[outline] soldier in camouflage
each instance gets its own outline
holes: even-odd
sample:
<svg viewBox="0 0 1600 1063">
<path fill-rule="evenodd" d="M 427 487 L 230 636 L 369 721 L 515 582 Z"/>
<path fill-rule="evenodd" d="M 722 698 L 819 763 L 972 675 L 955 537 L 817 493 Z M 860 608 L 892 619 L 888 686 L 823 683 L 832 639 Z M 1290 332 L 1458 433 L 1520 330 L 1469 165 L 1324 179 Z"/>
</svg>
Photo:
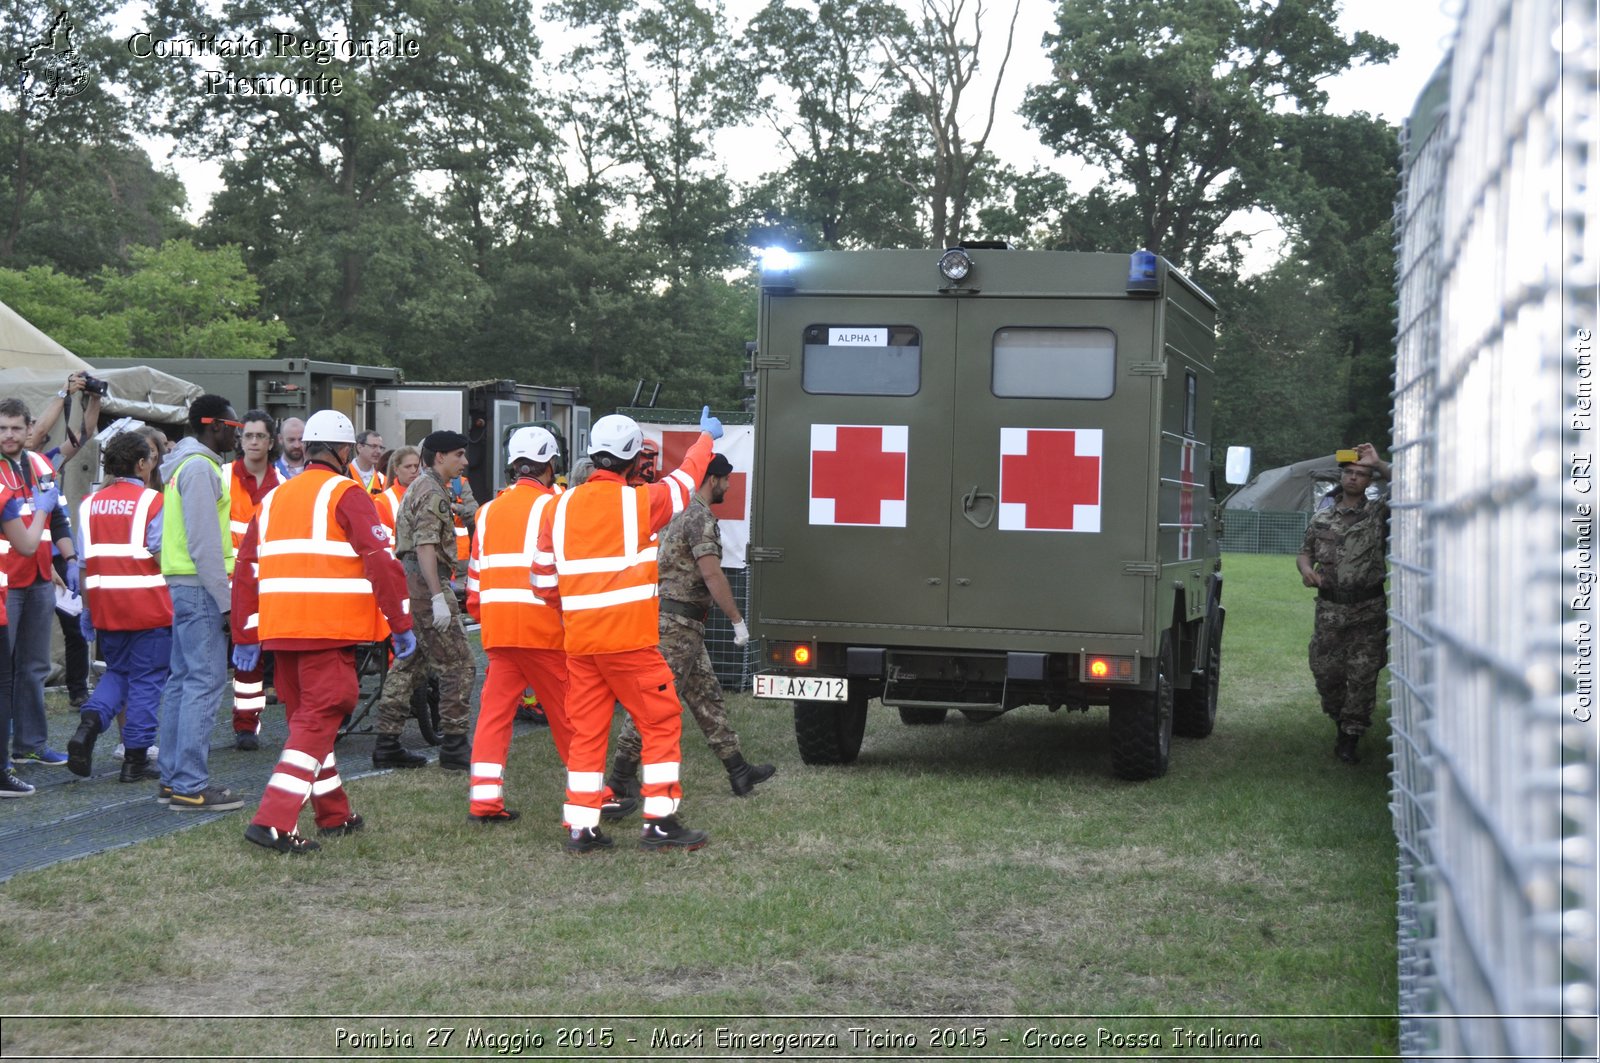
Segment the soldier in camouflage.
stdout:
<svg viewBox="0 0 1600 1063">
<path fill-rule="evenodd" d="M 776 772 L 771 764 L 751 765 L 743 759 L 738 736 L 729 724 L 720 684 L 704 644 L 704 624 L 713 601 L 733 621 L 736 647 L 747 645 L 749 633 L 721 566 L 722 551 L 719 522 L 710 507 L 724 500 L 733 468 L 726 457 L 715 454 L 689 506 L 662 531 L 658 547 L 660 649 L 672 671 L 679 698 L 689 708 L 716 756 L 726 765 L 733 794 L 743 797 Z M 643 743 L 626 712 L 616 742 L 617 753 L 607 783 L 619 797 L 638 796 L 637 772 Z"/>
<path fill-rule="evenodd" d="M 373 759 L 375 767 L 419 767 L 428 760 L 403 748 L 398 740 L 410 712 L 413 691 L 432 671 L 440 681 L 441 768 L 465 771 L 471 767 L 468 737 L 470 691 L 475 679 L 475 662 L 465 634 L 457 600 L 449 584 L 456 562 L 456 539 L 451 500 L 446 483 L 465 472 L 467 437 L 452 431 L 437 431 L 424 438 L 419 451 L 425 471 L 408 487 L 395 517 L 395 553 L 405 568 L 415 628 L 419 636 L 419 652 L 394 662 L 387 676 L 378 709 L 377 738 Z"/>
<path fill-rule="evenodd" d="M 1375 704 L 1377 675 L 1386 663 L 1387 620 L 1384 587 L 1390 510 L 1386 496 L 1370 501 L 1365 494 L 1376 473 L 1388 478 L 1392 467 L 1379 459 L 1373 445 L 1364 442 L 1351 451 L 1340 451 L 1341 480 L 1338 498 L 1312 516 L 1296 561 L 1305 586 L 1317 589 L 1314 633 L 1309 646 L 1309 661 L 1324 712 L 1336 723 L 1335 753 L 1344 763 L 1357 764 L 1359 737 L 1368 729 Z"/>
</svg>

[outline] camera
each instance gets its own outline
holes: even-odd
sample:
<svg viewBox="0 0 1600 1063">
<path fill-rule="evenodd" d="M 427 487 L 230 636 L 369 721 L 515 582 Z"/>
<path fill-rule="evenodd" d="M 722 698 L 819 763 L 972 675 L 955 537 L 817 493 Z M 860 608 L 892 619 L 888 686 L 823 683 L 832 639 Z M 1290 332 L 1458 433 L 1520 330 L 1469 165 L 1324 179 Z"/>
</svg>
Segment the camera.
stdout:
<svg viewBox="0 0 1600 1063">
<path fill-rule="evenodd" d="M 85 391 L 91 393 L 104 397 L 108 394 L 109 386 L 107 382 L 85 373 L 83 387 Z"/>
</svg>

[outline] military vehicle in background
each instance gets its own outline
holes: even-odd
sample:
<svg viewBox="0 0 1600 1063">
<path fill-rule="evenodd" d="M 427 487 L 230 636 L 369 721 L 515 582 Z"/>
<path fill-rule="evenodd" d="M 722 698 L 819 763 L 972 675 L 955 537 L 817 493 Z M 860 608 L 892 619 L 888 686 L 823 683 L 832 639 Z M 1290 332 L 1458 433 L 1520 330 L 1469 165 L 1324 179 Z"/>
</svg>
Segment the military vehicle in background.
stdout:
<svg viewBox="0 0 1600 1063">
<path fill-rule="evenodd" d="M 1172 734 L 1204 738 L 1215 724 L 1225 610 L 1211 472 L 1216 305 L 1204 292 L 1158 256 L 1013 251 L 1003 245 L 970 244 L 943 252 L 887 251 L 774 254 L 763 258 L 755 371 L 757 397 L 749 621 L 761 643 L 755 697 L 792 701 L 798 747 L 807 764 L 851 763 L 862 746 L 869 702 L 878 698 L 909 724 L 939 724 L 952 708 L 979 722 L 1028 704 L 1081 710 L 1108 705 L 1112 767 L 1118 776 L 1144 780 L 1167 772 Z"/>
</svg>

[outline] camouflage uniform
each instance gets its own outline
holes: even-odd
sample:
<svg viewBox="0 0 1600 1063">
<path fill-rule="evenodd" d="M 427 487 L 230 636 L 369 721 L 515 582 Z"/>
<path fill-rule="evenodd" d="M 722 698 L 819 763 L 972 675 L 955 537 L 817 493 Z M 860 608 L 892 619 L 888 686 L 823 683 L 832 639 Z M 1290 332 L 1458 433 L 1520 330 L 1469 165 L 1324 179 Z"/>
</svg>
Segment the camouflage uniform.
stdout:
<svg viewBox="0 0 1600 1063">
<path fill-rule="evenodd" d="M 716 756 L 724 760 L 740 752 L 739 738 L 728 722 L 720 682 L 714 672 L 704 644 L 704 622 L 670 612 L 670 606 L 661 610 L 659 621 L 660 649 L 672 671 L 679 698 L 690 710 Z M 697 567 L 701 556 L 722 557 L 719 523 L 707 503 L 697 496 L 661 533 L 658 548 L 658 592 L 663 602 L 674 602 L 700 609 L 703 617 L 712 606 L 712 597 Z M 628 714 L 624 713 L 616 744 L 619 758 L 639 758 L 642 744 Z"/>
<path fill-rule="evenodd" d="M 455 564 L 455 536 L 450 497 L 443 483 L 432 470 L 426 470 L 408 487 L 395 518 L 396 555 L 405 568 L 419 650 L 408 657 L 394 661 L 385 681 L 376 730 L 380 734 L 400 734 L 411 715 L 411 698 L 417 683 L 425 683 L 430 670 L 440 678 L 440 728 L 445 735 L 463 735 L 468 732 L 470 695 L 475 679 L 475 663 L 460 618 L 458 601 L 448 586 Z M 439 583 L 453 615 L 452 623 L 442 632 L 433 628 L 431 594 L 417 561 L 416 546 L 431 543 L 437 548 Z"/>
<path fill-rule="evenodd" d="M 1300 552 L 1307 555 L 1326 583 L 1318 591 L 1314 633 L 1309 645 L 1309 661 L 1324 712 L 1336 721 L 1342 734 L 1361 735 L 1369 728 L 1376 698 L 1376 680 L 1387 659 L 1387 619 L 1384 587 L 1390 506 L 1382 497 L 1354 507 L 1343 507 L 1341 498 L 1312 516 Z"/>
</svg>

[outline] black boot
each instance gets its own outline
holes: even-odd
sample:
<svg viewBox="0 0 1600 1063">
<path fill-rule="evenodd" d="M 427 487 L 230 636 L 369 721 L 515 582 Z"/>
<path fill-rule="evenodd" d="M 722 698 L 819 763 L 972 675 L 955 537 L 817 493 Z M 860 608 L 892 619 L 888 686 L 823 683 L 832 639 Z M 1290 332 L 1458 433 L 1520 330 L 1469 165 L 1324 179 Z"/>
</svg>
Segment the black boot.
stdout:
<svg viewBox="0 0 1600 1063">
<path fill-rule="evenodd" d="M 446 734 L 441 737 L 439 765 L 442 769 L 456 771 L 470 771 L 470 747 L 467 734 Z"/>
<path fill-rule="evenodd" d="M 103 729 L 98 713 L 91 711 L 80 712 L 80 725 L 68 743 L 68 753 L 67 766 L 72 773 L 81 777 L 87 777 L 91 774 L 93 746 Z"/>
<path fill-rule="evenodd" d="M 770 778 L 775 772 L 775 766 L 770 764 L 752 765 L 745 761 L 741 753 L 735 753 L 722 760 L 728 772 L 733 795 L 741 797 L 749 795 L 756 785 Z"/>
<path fill-rule="evenodd" d="M 1357 751 L 1360 735 L 1341 731 L 1336 742 L 1335 751 L 1338 758 L 1345 763 L 1354 765 L 1359 762 L 1360 758 Z"/>
<path fill-rule="evenodd" d="M 146 749 L 129 749 L 125 751 L 118 782 L 125 783 L 133 783 L 160 779 L 160 773 L 154 764 L 149 762 Z"/>
<path fill-rule="evenodd" d="M 606 779 L 607 792 L 602 799 L 602 821 L 615 822 L 630 815 L 639 808 L 641 800 L 640 785 L 637 777 L 639 762 L 637 757 L 619 754 L 613 763 L 612 768 Z"/>
<path fill-rule="evenodd" d="M 399 735 L 379 734 L 373 752 L 373 764 L 375 768 L 420 768 L 428 763 L 428 757 L 407 750 L 400 744 Z"/>
</svg>

